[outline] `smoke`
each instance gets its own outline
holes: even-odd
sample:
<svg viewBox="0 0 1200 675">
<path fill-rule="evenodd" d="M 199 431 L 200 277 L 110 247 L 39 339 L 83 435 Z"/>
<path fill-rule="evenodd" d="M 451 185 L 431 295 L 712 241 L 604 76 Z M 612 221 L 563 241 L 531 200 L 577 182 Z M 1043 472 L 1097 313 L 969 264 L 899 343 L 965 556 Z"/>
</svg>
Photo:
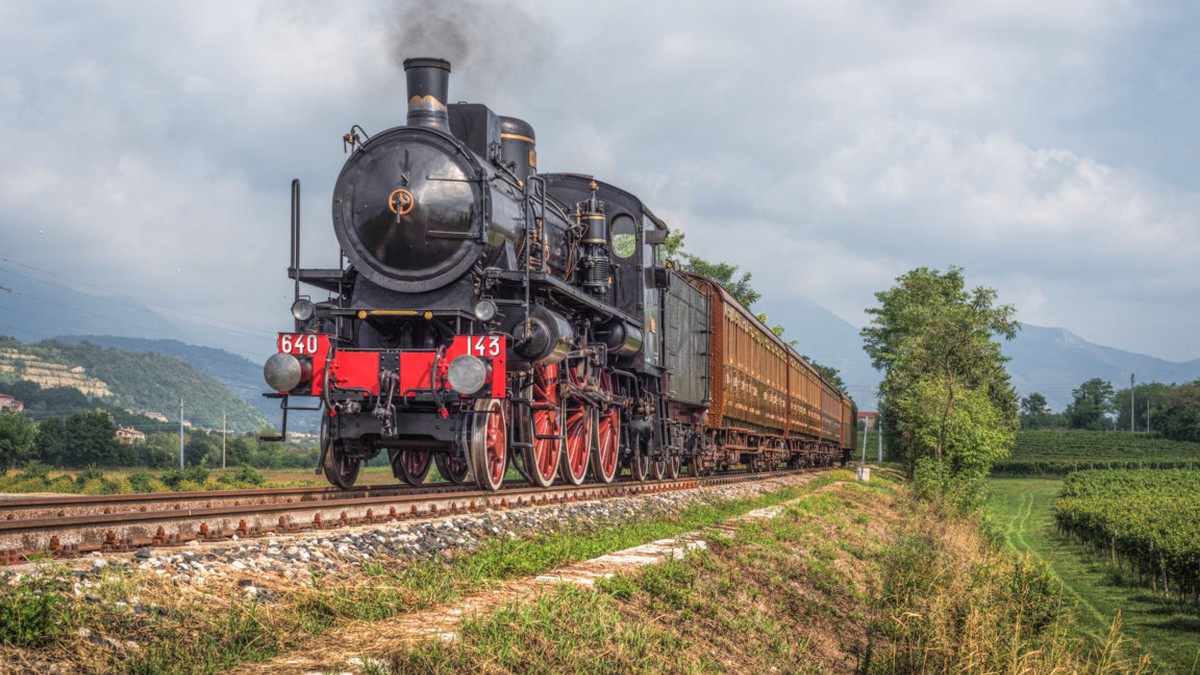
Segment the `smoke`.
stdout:
<svg viewBox="0 0 1200 675">
<path fill-rule="evenodd" d="M 388 47 L 395 63 L 401 67 L 404 59 L 415 57 L 438 57 L 450 61 L 453 67 L 451 100 L 455 100 L 454 85 L 460 79 L 471 84 L 472 98 L 489 100 L 505 97 L 507 86 L 518 79 L 527 81 L 529 75 L 538 70 L 552 52 L 553 34 L 540 19 L 512 0 L 439 0 L 435 3 L 424 0 L 396 0 L 395 22 L 388 38 Z"/>
</svg>

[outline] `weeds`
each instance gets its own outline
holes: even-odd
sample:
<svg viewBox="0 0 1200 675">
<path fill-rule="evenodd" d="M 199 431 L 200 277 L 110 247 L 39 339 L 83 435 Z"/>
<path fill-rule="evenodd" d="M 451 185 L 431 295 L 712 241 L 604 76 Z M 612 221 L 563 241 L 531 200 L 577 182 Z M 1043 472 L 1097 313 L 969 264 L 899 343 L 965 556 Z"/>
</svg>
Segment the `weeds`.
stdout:
<svg viewBox="0 0 1200 675">
<path fill-rule="evenodd" d="M 58 640 L 70 630 L 69 596 L 71 583 L 66 570 L 58 565 L 40 564 L 33 573 L 24 577 L 13 587 L 4 588 L 0 600 L 0 641 L 11 646 L 34 648 L 41 647 Z"/>
<path fill-rule="evenodd" d="M 877 599 L 879 616 L 873 627 L 867 672 L 906 673 L 1075 672 L 1146 672 L 1149 660 L 1125 657 L 1118 632 L 1114 632 L 1096 654 L 1090 654 L 1085 644 L 1072 637 L 1072 613 L 1059 582 L 1045 563 L 1028 557 L 1014 558 L 983 535 L 974 519 L 947 515 L 947 509 L 914 504 L 914 513 L 903 533 L 881 559 L 882 587 Z"/>
<path fill-rule="evenodd" d="M 393 672 L 429 672 L 434 673 L 479 672 L 582 673 L 684 671 L 684 664 L 696 661 L 696 657 L 689 654 L 689 644 L 668 632 L 653 626 L 629 622 L 614 602 L 606 595 L 572 587 L 560 587 L 554 591 L 540 595 L 530 602 L 505 608 L 487 616 L 464 619 L 460 641 L 429 641 L 413 651 L 396 656 L 392 661 Z"/>
</svg>

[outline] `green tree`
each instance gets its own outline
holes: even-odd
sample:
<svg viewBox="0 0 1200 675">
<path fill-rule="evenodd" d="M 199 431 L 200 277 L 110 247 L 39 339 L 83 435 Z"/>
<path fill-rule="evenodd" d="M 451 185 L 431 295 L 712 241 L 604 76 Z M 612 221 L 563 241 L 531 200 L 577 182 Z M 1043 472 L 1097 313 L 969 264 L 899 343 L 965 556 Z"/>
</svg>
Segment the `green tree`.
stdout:
<svg viewBox="0 0 1200 675">
<path fill-rule="evenodd" d="M 237 436 L 232 436 L 227 439 L 226 455 L 226 462 L 227 466 L 236 466 L 248 464 L 252 453 L 255 449 L 253 440 Z"/>
<path fill-rule="evenodd" d="M 1115 411 L 1113 404 L 1114 388 L 1110 382 L 1097 378 L 1091 378 L 1072 391 L 1073 401 L 1064 412 L 1071 427 L 1075 429 L 1103 430 L 1111 427 L 1111 421 L 1107 416 Z"/>
<path fill-rule="evenodd" d="M 204 431 L 192 431 L 187 434 L 184 450 L 185 460 L 188 466 L 204 465 L 220 467 L 220 437 Z"/>
<path fill-rule="evenodd" d="M 1152 410 L 1152 426 L 1160 431 L 1167 438 L 1174 440 L 1200 442 L 1200 380 L 1176 387 L 1163 392 L 1161 403 Z"/>
<path fill-rule="evenodd" d="M 9 409 L 0 409 L 0 466 L 5 469 L 14 467 L 32 457 L 35 446 L 34 442 L 37 434 L 37 424 L 20 412 Z"/>
<path fill-rule="evenodd" d="M 56 416 L 52 416 L 41 421 L 38 426 L 38 430 L 34 443 L 34 455 L 36 459 L 48 465 L 55 466 L 64 466 L 68 439 L 67 431 L 62 419 Z"/>
<path fill-rule="evenodd" d="M 147 467 L 163 469 L 178 467 L 179 463 L 179 437 L 176 433 L 159 432 L 149 434 L 145 442 L 137 445 L 138 463 Z"/>
<path fill-rule="evenodd" d="M 1154 416 L 1152 407 L 1165 400 L 1167 393 L 1174 389 L 1173 385 L 1152 382 L 1136 385 L 1133 390 L 1133 431 L 1146 431 L 1147 425 L 1147 414 L 1149 409 L 1152 422 Z M 1130 388 L 1125 388 L 1116 391 L 1113 397 L 1113 406 L 1117 414 L 1115 425 L 1115 430 L 1131 430 L 1131 411 Z"/>
<path fill-rule="evenodd" d="M 846 392 L 846 385 L 840 377 L 839 369 L 829 366 L 823 365 L 808 356 L 801 356 L 806 361 L 826 380 L 835 386 L 844 393 Z"/>
<path fill-rule="evenodd" d="M 728 291 L 739 303 L 748 308 L 762 296 L 749 284 L 753 274 L 747 271 L 735 279 L 740 266 L 719 262 L 712 262 L 683 250 L 685 237 L 683 232 L 675 231 L 668 236 L 663 248 L 665 260 L 686 271 L 700 275 L 715 281 Z"/>
<path fill-rule="evenodd" d="M 1049 406 L 1044 396 L 1039 393 L 1035 392 L 1021 399 L 1021 414 L 1031 416 L 1049 412 Z"/>
<path fill-rule="evenodd" d="M 880 408 L 890 447 L 894 447 L 907 464 L 910 473 L 923 481 L 923 487 L 956 500 L 963 507 L 972 508 L 977 504 L 983 481 L 994 461 L 1007 455 L 1017 429 L 1017 400 L 1004 365 L 1007 360 L 994 337 L 1013 338 L 1019 328 L 1012 305 L 996 305 L 996 291 L 981 286 L 967 292 L 961 267 L 952 267 L 944 273 L 926 268 L 917 268 L 900 277 L 892 288 L 875 294 L 880 306 L 866 310 L 873 320 L 862 332 L 864 347 L 876 368 L 886 373 L 880 387 Z"/>
<path fill-rule="evenodd" d="M 1045 398 L 1042 394 L 1035 392 L 1021 400 L 1020 417 L 1021 428 L 1028 429 L 1040 429 L 1066 426 L 1062 415 L 1052 412 Z"/>
<path fill-rule="evenodd" d="M 115 429 L 112 417 L 107 411 L 101 410 L 72 414 L 65 423 L 67 442 L 63 464 L 72 467 L 84 467 L 89 465 L 112 466 L 120 463 L 121 449 L 115 437 Z"/>
</svg>

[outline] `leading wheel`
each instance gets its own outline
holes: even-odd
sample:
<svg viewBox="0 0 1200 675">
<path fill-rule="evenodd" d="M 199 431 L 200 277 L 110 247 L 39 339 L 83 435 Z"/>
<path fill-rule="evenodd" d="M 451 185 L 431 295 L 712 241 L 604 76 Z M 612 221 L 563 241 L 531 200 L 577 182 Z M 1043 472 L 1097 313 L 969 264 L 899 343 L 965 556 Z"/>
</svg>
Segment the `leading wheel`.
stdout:
<svg viewBox="0 0 1200 675">
<path fill-rule="evenodd" d="M 435 462 L 440 475 L 446 480 L 455 484 L 462 484 L 466 482 L 469 474 L 469 466 L 465 460 L 461 458 L 456 450 L 452 450 L 450 454 L 437 454 L 435 457 Z"/>
<path fill-rule="evenodd" d="M 564 428 L 565 410 L 558 391 L 558 378 L 559 368 L 557 364 L 536 364 L 533 369 L 533 380 L 528 388 L 532 421 L 523 424 L 530 438 L 524 440 L 531 445 L 522 449 L 522 456 L 532 485 L 536 487 L 548 487 L 553 484 L 565 446 Z"/>
<path fill-rule="evenodd" d="M 476 404 L 475 413 L 472 417 L 472 428 L 470 442 L 470 455 L 476 482 L 481 489 L 488 491 L 496 491 L 501 487 L 507 466 L 508 446 L 507 439 L 508 421 L 503 403 L 498 399 L 480 399 Z"/>
<path fill-rule="evenodd" d="M 325 476 L 330 483 L 342 489 L 348 489 L 353 486 L 359 473 L 360 463 L 358 459 L 350 454 L 349 442 L 341 440 L 335 440 L 331 438 L 329 417 L 325 415 L 322 419 L 320 435 L 324 457 L 323 468 Z"/>
<path fill-rule="evenodd" d="M 432 465 L 432 453 L 428 451 L 405 449 L 388 449 L 389 460 L 395 477 L 410 485 L 421 485 L 426 479 Z"/>
</svg>

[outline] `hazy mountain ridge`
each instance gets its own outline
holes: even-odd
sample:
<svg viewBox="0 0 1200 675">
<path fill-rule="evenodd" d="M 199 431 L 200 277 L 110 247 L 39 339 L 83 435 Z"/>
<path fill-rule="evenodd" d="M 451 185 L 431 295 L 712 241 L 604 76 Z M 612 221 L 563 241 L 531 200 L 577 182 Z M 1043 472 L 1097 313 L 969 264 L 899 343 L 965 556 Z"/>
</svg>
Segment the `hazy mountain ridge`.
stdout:
<svg viewBox="0 0 1200 675">
<path fill-rule="evenodd" d="M 1025 324 L 1015 340 L 1004 344 L 1004 352 L 1012 358 L 1008 365 L 1015 387 L 1023 395 L 1038 391 L 1044 395 L 1052 409 L 1060 411 L 1072 401 L 1071 391 L 1090 378 L 1098 378 L 1109 381 L 1117 389 L 1128 388 L 1131 374 L 1136 375 L 1136 382 L 1184 383 L 1200 379 L 1200 359 L 1184 362 L 1173 362 L 1147 355 L 1095 344 L 1061 327 L 1049 328 Z"/>
<path fill-rule="evenodd" d="M 180 398 L 184 400 L 184 417 L 194 425 L 209 428 L 220 428 L 224 417 L 229 429 L 236 431 L 256 431 L 268 425 L 267 419 L 246 400 L 221 381 L 201 369 L 173 356 L 151 351 L 132 351 L 100 345 L 83 338 L 73 342 L 45 340 L 30 345 L 6 339 L 5 344 L 23 354 L 35 355 L 41 363 L 61 364 L 70 368 L 79 368 L 89 376 L 103 382 L 110 394 L 96 399 L 108 406 L 161 413 L 177 421 Z M 13 377 L 20 379 L 18 371 Z"/>
<path fill-rule="evenodd" d="M 261 365 L 223 349 L 190 345 L 176 339 L 146 338 L 147 335 L 174 337 L 181 334 L 168 319 L 132 299 L 106 298 L 98 308 L 98 298 L 61 286 L 24 277 L 8 279 L 0 269 L 0 285 L 13 284 L 14 293 L 0 293 L 0 309 L 15 309 L 17 314 L 0 329 L 26 342 L 66 335 L 64 342 L 77 343 L 85 339 L 97 345 L 173 356 L 220 380 L 275 424 L 279 419 L 278 402 L 262 398 Z M 1013 359 L 1007 365 L 1019 394 L 1042 393 L 1054 410 L 1062 410 L 1071 400 L 1071 391 L 1089 378 L 1101 377 L 1119 388 L 1128 387 L 1130 373 L 1135 373 L 1138 382 L 1182 383 L 1200 379 L 1200 358 L 1180 363 L 1093 343 L 1064 328 L 1050 328 L 1026 324 L 1015 340 L 1003 344 L 1004 352 Z M 861 411 L 876 409 L 876 388 L 882 375 L 873 369 L 863 347 L 858 328 L 805 297 L 763 297 L 752 309 L 768 314 L 768 323 L 785 327 L 784 340 L 793 341 L 797 350 L 820 363 L 837 368 Z M 288 423 L 298 430 L 309 427 L 308 416 L 293 414 Z M 204 342 L 234 348 L 233 344 L 211 336 Z M 261 342 L 265 353 L 270 353 L 270 339 Z M 12 331 L 12 323 L 19 318 L 20 331 Z"/>
<path fill-rule="evenodd" d="M 264 398 L 262 394 L 266 391 L 261 363 L 255 363 L 241 356 L 221 349 L 187 344 L 177 340 L 111 336 L 81 336 L 75 335 L 57 338 L 65 342 L 75 343 L 86 341 L 94 344 L 136 352 L 149 352 L 167 355 L 185 362 L 220 381 L 257 410 L 270 425 L 278 427 L 282 419 L 278 400 Z M 319 417 L 302 410 L 289 415 L 289 431 L 315 431 L 319 424 Z"/>
<path fill-rule="evenodd" d="M 1184 383 L 1200 379 L 1200 358 L 1185 362 L 1173 362 L 1147 355 L 1092 343 L 1065 328 L 1024 325 L 1014 340 L 1002 343 L 1002 349 L 1011 359 L 1006 365 L 1014 386 L 1022 397 L 1036 391 L 1044 395 L 1052 409 L 1061 412 L 1072 400 L 1071 392 L 1086 380 L 1097 377 L 1109 381 L 1118 389 L 1129 387 L 1130 373 L 1135 374 L 1137 382 Z M 754 308 L 768 313 L 769 323 L 785 327 L 784 340 L 795 340 L 797 350 L 825 365 L 837 366 L 860 410 L 874 410 L 877 405 L 876 390 L 882 375 L 871 367 L 869 358 L 863 350 L 859 329 L 806 298 L 764 299 Z"/>
</svg>

